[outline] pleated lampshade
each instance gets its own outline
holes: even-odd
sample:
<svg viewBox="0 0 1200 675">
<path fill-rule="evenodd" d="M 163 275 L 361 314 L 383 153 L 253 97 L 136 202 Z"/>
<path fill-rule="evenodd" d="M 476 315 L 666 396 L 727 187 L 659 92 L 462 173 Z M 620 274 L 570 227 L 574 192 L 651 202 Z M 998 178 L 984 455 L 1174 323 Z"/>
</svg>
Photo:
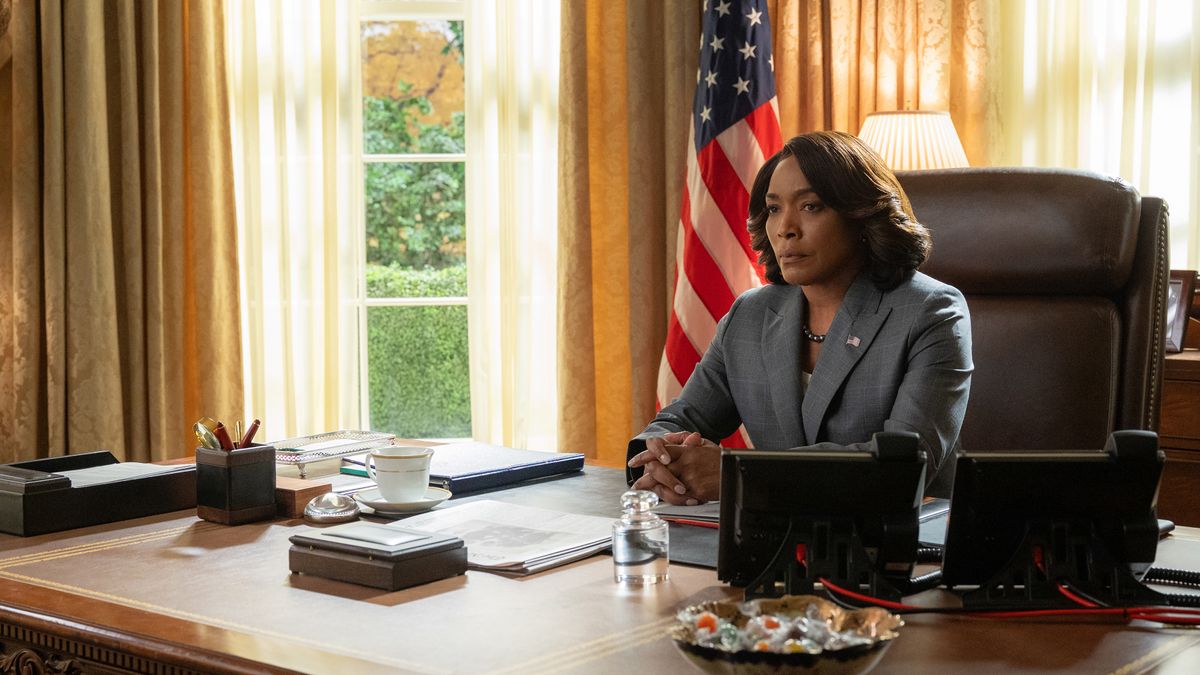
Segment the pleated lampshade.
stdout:
<svg viewBox="0 0 1200 675">
<path fill-rule="evenodd" d="M 908 110 L 870 113 L 865 119 L 859 133 L 860 139 L 877 151 L 891 170 L 937 169 L 969 166 L 966 156 L 948 112 Z"/>
</svg>

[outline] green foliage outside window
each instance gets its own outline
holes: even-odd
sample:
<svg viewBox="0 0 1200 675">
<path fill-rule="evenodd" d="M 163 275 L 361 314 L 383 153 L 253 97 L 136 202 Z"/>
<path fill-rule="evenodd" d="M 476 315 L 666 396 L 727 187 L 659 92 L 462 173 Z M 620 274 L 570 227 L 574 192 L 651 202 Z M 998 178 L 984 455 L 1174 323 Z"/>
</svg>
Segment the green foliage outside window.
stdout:
<svg viewBox="0 0 1200 675">
<path fill-rule="evenodd" d="M 372 429 L 394 433 L 401 437 L 471 437 L 466 307 L 461 305 L 446 306 L 373 307 L 368 309 L 368 357 L 370 365 L 368 383 Z M 462 265 L 440 269 L 411 270 L 396 266 L 367 268 L 368 294 L 377 297 L 410 297 L 419 295 L 466 296 L 466 268 Z"/>
<path fill-rule="evenodd" d="M 465 237 L 465 166 L 463 162 L 367 162 L 364 168 L 366 232 L 367 298 L 397 298 L 466 296 Z M 410 154 L 455 155 L 465 151 L 465 117 L 462 111 L 462 22 L 401 22 L 364 23 L 363 149 L 366 155 Z M 368 390 L 371 428 L 405 437 L 467 437 L 471 435 L 466 306 L 378 306 L 367 308 Z"/>
<path fill-rule="evenodd" d="M 464 196 L 464 164 L 456 163 L 375 163 L 366 165 L 367 265 L 367 297 L 380 298 L 466 296 Z M 372 428 L 406 437 L 471 437 L 466 306 L 450 306 L 378 307 L 368 309 L 368 393 Z M 457 113 L 451 126 L 413 124 L 406 113 L 428 105 L 423 99 L 367 99 L 365 113 L 378 117 L 368 126 L 369 152 L 392 152 L 411 145 L 410 129 L 418 129 L 415 151 L 433 153 L 460 152 L 463 134 L 462 115 Z"/>
<path fill-rule="evenodd" d="M 367 263 L 383 265 L 397 263 L 411 267 L 459 265 L 465 256 L 465 166 L 460 162 L 368 164 L 366 173 Z M 364 98 L 364 148 L 367 153 L 384 154 L 407 152 L 437 154 L 462 153 L 464 139 L 464 115 L 460 112 L 452 114 L 450 125 L 420 124 L 413 119 L 418 110 L 428 112 L 430 104 L 425 97 L 397 98 Z"/>
</svg>

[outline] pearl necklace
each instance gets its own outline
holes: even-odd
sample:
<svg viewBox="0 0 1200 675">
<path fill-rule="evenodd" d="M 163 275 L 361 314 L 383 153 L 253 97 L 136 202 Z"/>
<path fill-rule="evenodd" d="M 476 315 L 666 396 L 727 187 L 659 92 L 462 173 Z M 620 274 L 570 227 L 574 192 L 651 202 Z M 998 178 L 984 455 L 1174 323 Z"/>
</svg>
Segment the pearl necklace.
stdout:
<svg viewBox="0 0 1200 675">
<path fill-rule="evenodd" d="M 827 334 L 817 335 L 811 332 L 807 324 L 802 324 L 802 329 L 804 337 L 808 340 L 815 343 L 821 343 L 825 341 Z"/>
</svg>

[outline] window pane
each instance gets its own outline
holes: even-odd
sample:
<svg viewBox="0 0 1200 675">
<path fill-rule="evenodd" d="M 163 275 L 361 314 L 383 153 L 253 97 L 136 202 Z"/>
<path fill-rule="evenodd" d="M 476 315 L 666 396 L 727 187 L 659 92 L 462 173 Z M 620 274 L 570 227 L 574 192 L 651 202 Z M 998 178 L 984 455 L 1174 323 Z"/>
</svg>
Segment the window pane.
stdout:
<svg viewBox="0 0 1200 675">
<path fill-rule="evenodd" d="M 372 429 L 394 433 L 402 438 L 429 437 L 471 437 L 466 306 L 374 307 L 368 309 L 368 340 L 370 416 Z"/>
<path fill-rule="evenodd" d="M 465 165 L 460 162 L 367 164 L 365 168 L 366 260 L 369 266 L 381 266 L 397 269 L 421 270 L 427 268 L 438 270 L 465 266 L 465 228 L 464 209 Z M 415 289 L 406 296 L 466 295 L 464 275 L 461 289 L 439 288 Z M 406 297 L 393 295 L 377 296 L 369 290 L 368 297 Z"/>
<path fill-rule="evenodd" d="M 368 21 L 362 24 L 364 153 L 370 154 L 423 153 L 463 153 L 464 107 L 463 25 L 461 21 Z"/>
<path fill-rule="evenodd" d="M 467 296 L 466 265 L 441 268 L 408 269 L 392 266 L 369 265 L 367 269 L 367 295 L 371 298 L 458 297 Z"/>
</svg>

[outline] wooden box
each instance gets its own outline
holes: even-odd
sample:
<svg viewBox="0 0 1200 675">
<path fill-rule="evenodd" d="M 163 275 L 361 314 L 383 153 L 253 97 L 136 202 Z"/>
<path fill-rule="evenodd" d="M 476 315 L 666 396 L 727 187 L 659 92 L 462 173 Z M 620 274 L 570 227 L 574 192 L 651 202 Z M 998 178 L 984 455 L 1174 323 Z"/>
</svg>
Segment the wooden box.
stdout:
<svg viewBox="0 0 1200 675">
<path fill-rule="evenodd" d="M 306 574 L 393 591 L 463 574 L 467 568 L 467 548 L 464 546 L 397 560 L 390 560 L 357 554 L 293 545 L 289 551 L 289 567 L 292 572 Z"/>
<path fill-rule="evenodd" d="M 276 516 L 288 518 L 303 518 L 305 508 L 311 500 L 332 490 L 332 483 L 326 480 L 308 480 L 277 475 L 275 487 Z"/>
<path fill-rule="evenodd" d="M 289 566 L 292 572 L 313 575 L 392 591 L 462 574 L 467 570 L 467 548 L 462 540 L 451 535 L 360 522 L 300 532 L 290 537 Z"/>
</svg>

